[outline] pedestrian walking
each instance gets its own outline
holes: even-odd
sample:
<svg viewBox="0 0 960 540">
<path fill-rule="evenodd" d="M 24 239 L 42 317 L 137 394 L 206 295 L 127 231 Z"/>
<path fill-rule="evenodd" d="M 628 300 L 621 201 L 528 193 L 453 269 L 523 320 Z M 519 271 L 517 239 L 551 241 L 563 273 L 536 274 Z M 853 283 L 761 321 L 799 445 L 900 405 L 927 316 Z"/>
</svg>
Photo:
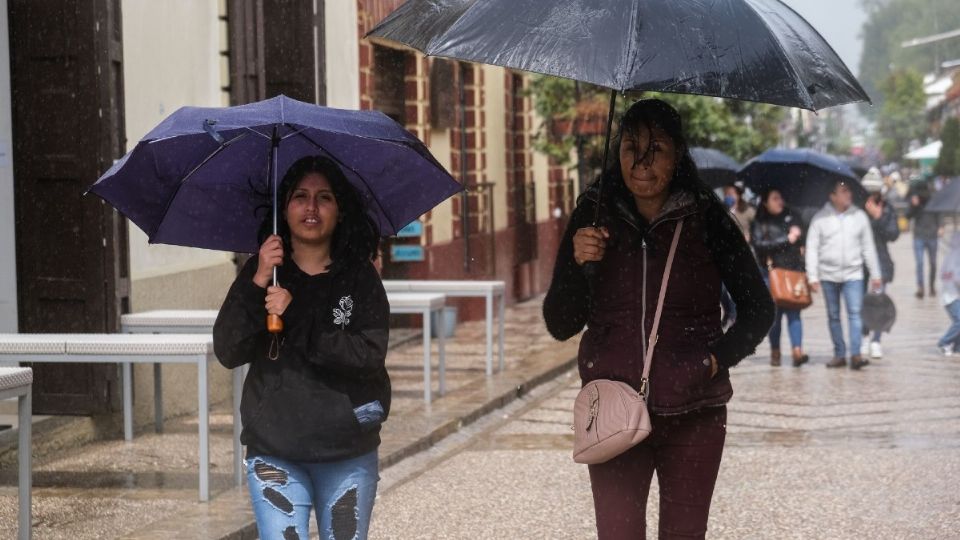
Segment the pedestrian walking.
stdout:
<svg viewBox="0 0 960 540">
<path fill-rule="evenodd" d="M 728 184 L 724 186 L 723 195 L 724 202 L 736 220 L 748 242 L 750 241 L 750 236 L 753 222 L 756 216 L 756 210 L 748 201 L 744 199 L 744 188 L 735 184 Z"/>
<path fill-rule="evenodd" d="M 587 326 L 578 357 L 579 374 L 584 383 L 599 379 L 621 380 L 641 392 L 643 363 L 673 236 L 679 231 L 679 246 L 666 291 L 646 398 L 654 427 L 649 438 L 605 463 L 589 466 L 599 539 L 644 538 L 646 503 L 653 473 L 657 473 L 661 492 L 659 529 L 662 537 L 704 538 L 710 505 L 726 436 L 726 404 L 732 395 L 728 370 L 753 352 L 772 322 L 774 306 L 743 232 L 719 199 L 699 179 L 682 131 L 681 120 L 676 110 L 661 100 L 642 100 L 630 107 L 623 117 L 614 149 L 614 164 L 604 173 L 602 197 L 594 185 L 580 198 L 559 248 L 552 282 L 543 307 L 547 328 L 556 339 L 567 340 Z M 726 333 L 721 329 L 719 300 L 722 284 L 727 287 L 742 314 Z M 598 205 L 605 220 L 596 228 L 591 225 Z"/>
<path fill-rule="evenodd" d="M 894 275 L 894 263 L 889 251 L 888 244 L 897 240 L 900 234 L 899 226 L 895 212 L 885 199 L 883 194 L 884 186 L 883 181 L 876 174 L 877 178 L 868 177 L 861 183 L 870 194 L 865 203 L 864 209 L 869 218 L 881 272 L 881 284 L 876 293 L 884 293 L 887 285 L 893 281 Z M 867 337 L 872 330 L 872 338 L 864 341 L 861 347 L 861 356 L 879 359 L 883 357 L 883 352 L 881 341 L 883 331 L 879 329 L 872 329 L 864 326 L 863 335 Z M 869 268 L 865 268 L 867 278 L 876 277 L 869 274 Z"/>
<path fill-rule="evenodd" d="M 906 216 L 913 220 L 913 240 L 916 269 L 916 277 L 917 289 L 915 296 L 919 299 L 924 298 L 924 254 L 926 254 L 929 262 L 929 287 L 928 292 L 930 296 L 936 296 L 937 254 L 939 237 L 942 233 L 940 226 L 939 214 L 924 210 L 932 194 L 929 182 L 920 182 L 913 187 L 909 195 L 910 205 Z"/>
<path fill-rule="evenodd" d="M 744 192 L 743 187 L 734 183 L 724 185 L 722 192 L 723 201 L 735 219 L 748 242 L 750 241 L 750 233 L 756 212 L 752 205 L 744 199 Z M 721 293 L 722 325 L 725 330 L 735 323 L 737 315 L 736 306 L 728 290 L 724 287 Z"/>
<path fill-rule="evenodd" d="M 323 538 L 366 538 L 377 488 L 380 425 L 390 411 L 390 383 L 385 364 L 388 336 L 389 305 L 373 261 L 378 252 L 379 232 L 363 206 L 362 200 L 333 160 L 323 157 L 304 157 L 292 165 L 278 187 L 278 234 L 271 235 L 273 215 L 265 219 L 259 256 L 249 259 L 229 290 L 214 326 L 214 347 L 219 361 L 229 369 L 250 365 L 241 400 L 242 441 L 247 447 L 246 461 L 249 489 L 261 539 L 309 538 L 310 508 L 315 509 L 317 524 Z M 283 316 L 283 332 L 271 333 L 265 325 L 268 315 Z M 270 285 L 275 268 L 279 284 Z"/>
<path fill-rule="evenodd" d="M 871 290 L 878 290 L 882 284 L 880 268 L 870 222 L 865 212 L 853 205 L 852 193 L 845 181 L 838 181 L 831 192 L 829 201 L 813 216 L 807 235 L 805 256 L 807 273 L 811 289 L 815 293 L 822 289 L 828 314 L 830 332 L 834 348 L 832 360 L 826 364 L 828 368 L 845 367 L 847 350 L 840 315 L 842 298 L 847 310 L 851 357 L 850 368 L 859 370 L 870 362 L 860 354 L 862 325 L 861 314 L 864 295 L 864 265 L 869 269 Z"/>
<path fill-rule="evenodd" d="M 769 269 L 778 268 L 800 272 L 804 272 L 803 241 L 803 225 L 799 215 L 787 207 L 780 192 L 772 188 L 761 195 L 761 204 L 753 224 L 751 237 L 754 250 L 769 286 Z M 792 352 L 792 363 L 796 368 L 809 361 L 809 356 L 803 353 L 803 327 L 800 310 L 778 307 L 773 324 L 768 334 L 771 350 L 771 366 L 781 366 L 781 335 L 783 318 L 787 318 L 787 326 Z"/>
<path fill-rule="evenodd" d="M 960 348 L 960 231 L 955 231 L 951 237 L 949 251 L 944 261 L 941 277 L 942 290 L 941 295 L 941 300 L 951 320 L 951 325 L 937 344 L 944 356 L 953 356 Z"/>
</svg>

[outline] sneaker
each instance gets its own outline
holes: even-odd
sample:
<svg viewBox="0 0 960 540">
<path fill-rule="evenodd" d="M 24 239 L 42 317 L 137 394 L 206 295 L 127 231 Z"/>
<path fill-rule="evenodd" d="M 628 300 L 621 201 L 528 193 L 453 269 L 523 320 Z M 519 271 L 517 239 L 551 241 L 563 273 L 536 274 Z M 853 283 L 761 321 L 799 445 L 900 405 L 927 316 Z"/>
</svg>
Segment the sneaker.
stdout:
<svg viewBox="0 0 960 540">
<path fill-rule="evenodd" d="M 946 345 L 944 346 L 940 346 L 939 348 L 943 356 L 948 357 L 950 357 L 954 355 L 954 350 L 952 345 Z"/>
<path fill-rule="evenodd" d="M 914 296 L 918 299 L 923 299 L 924 297 L 924 290 L 922 287 L 918 288 Z"/>
<path fill-rule="evenodd" d="M 860 351 L 860 355 L 864 357 L 866 357 L 870 355 L 871 351 L 870 346 L 870 342 L 866 340 L 863 340 L 861 346 Z"/>
<path fill-rule="evenodd" d="M 851 357 L 850 368 L 853 370 L 859 370 L 870 363 L 869 360 L 865 359 L 858 355 Z"/>
<path fill-rule="evenodd" d="M 881 359 L 883 356 L 883 350 L 881 344 L 878 342 L 871 342 L 869 346 L 869 354 L 870 358 L 875 359 Z"/>
</svg>

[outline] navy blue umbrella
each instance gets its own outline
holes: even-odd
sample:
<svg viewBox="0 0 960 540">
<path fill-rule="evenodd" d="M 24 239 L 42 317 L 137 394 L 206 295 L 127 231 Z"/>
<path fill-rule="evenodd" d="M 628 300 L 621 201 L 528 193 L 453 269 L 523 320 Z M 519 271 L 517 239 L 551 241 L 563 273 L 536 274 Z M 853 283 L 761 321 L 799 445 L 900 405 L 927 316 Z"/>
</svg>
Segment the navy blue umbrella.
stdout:
<svg viewBox="0 0 960 540">
<path fill-rule="evenodd" d="M 277 179 L 300 157 L 323 154 L 335 160 L 365 201 L 371 215 L 384 236 L 391 235 L 462 188 L 431 155 L 423 143 L 393 120 L 379 112 L 341 110 L 308 104 L 282 96 L 238 107 L 216 108 L 183 107 L 164 120 L 87 190 L 101 197 L 145 231 L 151 242 L 254 254 L 259 249 L 258 232 L 272 205 L 275 209 Z"/>
<path fill-rule="evenodd" d="M 728 155 L 718 150 L 693 146 L 690 150 L 691 156 L 697 167 L 701 179 L 712 187 L 722 187 L 726 185 L 735 183 L 738 179 L 737 174 L 742 165 Z"/>
<path fill-rule="evenodd" d="M 745 184 L 757 193 L 772 189 L 778 190 L 789 205 L 800 208 L 819 207 L 829 200 L 829 196 L 837 181 L 845 181 L 854 194 L 854 199 L 859 205 L 866 201 L 867 194 L 853 171 L 846 165 L 834 157 L 809 149 L 771 149 L 752 159 L 737 174 Z"/>
</svg>

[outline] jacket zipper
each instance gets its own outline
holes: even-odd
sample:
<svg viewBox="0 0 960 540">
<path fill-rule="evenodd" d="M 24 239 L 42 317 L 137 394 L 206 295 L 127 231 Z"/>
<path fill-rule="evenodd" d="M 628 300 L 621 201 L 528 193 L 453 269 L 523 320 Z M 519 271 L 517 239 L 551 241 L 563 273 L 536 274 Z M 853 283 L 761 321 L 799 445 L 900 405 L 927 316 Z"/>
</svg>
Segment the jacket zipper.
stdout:
<svg viewBox="0 0 960 540">
<path fill-rule="evenodd" d="M 642 258 L 643 262 L 642 279 L 642 307 L 641 311 L 642 315 L 641 320 L 641 337 L 642 341 L 641 345 L 642 355 L 642 360 L 646 362 L 647 339 L 645 321 L 646 321 L 647 301 L 647 278 L 648 268 L 647 270 L 648 255 L 646 239 L 643 237 L 641 246 L 643 254 Z"/>
<path fill-rule="evenodd" d="M 641 240 L 641 248 L 643 253 L 642 288 L 641 328 L 641 339 L 642 363 L 646 363 L 648 342 L 646 331 L 647 303 L 647 287 L 648 265 L 648 247 L 645 236 Z M 686 218 L 688 214 L 683 214 L 685 215 L 653 222 L 647 231 L 648 234 L 654 230 L 659 225 L 672 221 L 680 221 Z M 649 401 L 649 394 L 645 397 Z M 647 392 L 650 392 L 649 387 Z"/>
</svg>

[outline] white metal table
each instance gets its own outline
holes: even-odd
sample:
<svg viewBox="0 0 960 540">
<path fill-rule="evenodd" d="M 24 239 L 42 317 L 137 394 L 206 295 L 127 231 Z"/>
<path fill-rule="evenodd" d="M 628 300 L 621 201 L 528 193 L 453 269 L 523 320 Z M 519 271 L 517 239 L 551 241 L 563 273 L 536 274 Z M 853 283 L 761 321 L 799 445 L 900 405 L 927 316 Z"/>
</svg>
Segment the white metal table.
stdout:
<svg viewBox="0 0 960 540">
<path fill-rule="evenodd" d="M 211 336 L 201 335 L 171 334 L 164 335 L 142 334 L 138 335 L 122 334 L 0 334 L 0 359 L 31 363 L 107 363 L 120 364 L 123 369 L 123 397 L 124 435 L 126 440 L 132 440 L 132 363 L 164 363 L 191 364 L 196 366 L 198 380 L 197 384 L 199 427 L 199 497 L 201 501 L 209 501 L 209 473 L 210 465 L 209 442 L 209 395 L 207 369 L 209 364 L 215 361 Z M 240 459 L 240 455 L 234 455 L 235 463 Z"/>
<path fill-rule="evenodd" d="M 121 332 L 131 334 L 194 334 L 211 335 L 218 314 L 218 310 L 155 310 L 121 315 Z M 242 394 L 243 384 L 250 366 L 246 365 L 239 369 L 232 370 L 233 400 L 233 446 L 234 456 L 242 456 L 243 451 L 240 436 L 242 429 L 239 398 Z M 162 396 L 162 364 L 154 362 L 154 399 L 155 429 L 157 433 L 162 433 L 164 418 Z M 241 459 L 234 459 L 233 469 L 235 485 L 242 486 L 244 476 Z"/>
<path fill-rule="evenodd" d="M 31 442 L 32 424 L 32 387 L 33 377 L 31 368 L 11 367 L 0 367 L 0 400 L 10 399 L 16 397 L 18 401 L 18 517 L 18 539 L 23 540 L 31 538 L 32 534 L 31 510 L 32 498 L 32 467 L 31 462 L 32 446 Z"/>
<path fill-rule="evenodd" d="M 391 314 L 422 314 L 423 349 L 424 359 L 423 367 L 424 387 L 424 400 L 428 405 L 432 400 L 432 390 L 431 373 L 432 369 L 431 352 L 431 317 L 436 316 L 442 317 L 442 312 L 445 306 L 446 296 L 442 294 L 410 293 L 403 293 L 387 292 L 388 300 Z M 438 355 L 439 359 L 438 384 L 439 395 L 443 396 L 446 392 L 445 375 L 445 337 L 444 332 L 439 332 L 438 339 Z"/>
<path fill-rule="evenodd" d="M 493 372 L 493 323 L 494 299 L 499 298 L 498 311 L 498 322 L 499 372 L 504 369 L 504 326 L 505 304 L 505 283 L 501 281 L 446 280 L 384 280 L 383 285 L 388 293 L 400 292 L 417 293 L 432 293 L 443 294 L 449 297 L 481 297 L 486 299 L 486 373 L 489 377 Z"/>
</svg>

